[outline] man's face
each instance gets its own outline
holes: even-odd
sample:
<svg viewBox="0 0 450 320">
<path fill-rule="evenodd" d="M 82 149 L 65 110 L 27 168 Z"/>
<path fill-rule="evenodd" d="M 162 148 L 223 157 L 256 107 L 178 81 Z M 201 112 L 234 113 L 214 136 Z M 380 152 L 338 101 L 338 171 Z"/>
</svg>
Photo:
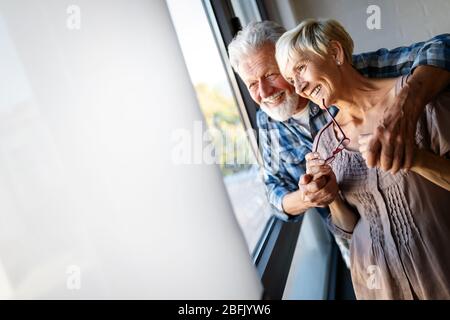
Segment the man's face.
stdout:
<svg viewBox="0 0 450 320">
<path fill-rule="evenodd" d="M 273 119 L 279 121 L 284 121 L 305 107 L 308 101 L 300 97 L 295 93 L 295 89 L 282 77 L 275 59 L 275 46 L 271 44 L 266 44 L 258 50 L 256 50 L 240 61 L 239 68 L 239 74 L 247 87 L 253 100 L 260 105 L 261 109 L 269 115 Z"/>
</svg>

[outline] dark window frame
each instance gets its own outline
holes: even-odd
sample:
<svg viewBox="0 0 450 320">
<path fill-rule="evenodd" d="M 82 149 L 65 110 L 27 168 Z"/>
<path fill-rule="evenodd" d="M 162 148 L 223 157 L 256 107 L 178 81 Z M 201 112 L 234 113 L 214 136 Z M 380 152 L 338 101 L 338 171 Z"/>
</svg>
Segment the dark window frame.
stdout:
<svg viewBox="0 0 450 320">
<path fill-rule="evenodd" d="M 252 254 L 253 260 L 260 276 L 264 289 L 263 299 L 282 299 L 283 294 L 301 227 L 303 218 L 295 222 L 285 222 L 273 216 L 268 222 Z M 228 60 L 227 47 L 241 27 L 239 19 L 235 16 L 230 0 L 202 0 L 219 49 L 221 53 L 224 66 L 227 71 L 230 82 L 237 100 L 238 108 L 246 130 L 251 129 L 256 133 L 254 140 L 257 145 L 252 147 L 261 166 L 262 160 L 259 148 L 258 133 L 256 114 L 258 107 L 251 97 L 244 83 L 224 60 Z M 342 285 L 342 271 L 344 263 L 336 243 L 333 243 L 331 255 L 331 271 L 327 299 L 338 299 L 342 296 L 339 289 Z M 255 0 L 262 20 L 268 20 L 269 18 L 264 0 Z"/>
<path fill-rule="evenodd" d="M 253 258 L 257 269 L 260 275 L 265 292 L 263 299 L 281 299 L 288 276 L 290 267 L 301 226 L 302 219 L 294 223 L 288 223 L 273 217 L 268 222 L 264 231 L 253 253 Z M 227 47 L 241 27 L 239 20 L 234 14 L 231 4 L 228 0 L 202 0 L 207 14 L 213 14 L 216 21 L 216 27 L 210 20 L 214 17 L 209 17 L 211 27 L 213 31 L 218 27 L 220 35 L 215 37 L 220 51 L 226 50 L 222 54 L 223 59 L 228 59 Z M 241 105 L 239 108 L 243 120 L 247 117 L 250 121 L 249 122 L 243 121 L 244 125 L 250 123 L 251 128 L 246 127 L 245 129 L 252 129 L 256 134 L 255 138 L 258 142 L 258 129 L 256 121 L 256 114 L 258 107 L 251 97 L 244 83 L 234 71 L 228 73 L 229 79 L 235 92 L 237 100 L 241 100 L 244 108 L 244 111 Z M 257 1 L 262 20 L 267 19 L 265 7 L 262 1 Z M 224 62 L 224 67 L 230 69 Z M 218 37 L 223 42 L 219 43 Z M 255 152 L 259 152 L 259 147 Z M 261 156 L 258 153 L 257 158 Z"/>
</svg>

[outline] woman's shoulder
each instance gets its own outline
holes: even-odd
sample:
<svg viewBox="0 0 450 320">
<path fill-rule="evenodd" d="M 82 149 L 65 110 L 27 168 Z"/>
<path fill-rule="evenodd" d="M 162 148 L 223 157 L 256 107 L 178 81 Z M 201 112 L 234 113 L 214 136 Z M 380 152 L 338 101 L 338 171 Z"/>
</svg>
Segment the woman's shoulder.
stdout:
<svg viewBox="0 0 450 320">
<path fill-rule="evenodd" d="M 395 80 L 395 95 L 399 94 L 400 90 L 404 87 L 408 80 L 410 76 L 409 74 L 407 75 L 405 75 L 392 79 Z"/>
</svg>

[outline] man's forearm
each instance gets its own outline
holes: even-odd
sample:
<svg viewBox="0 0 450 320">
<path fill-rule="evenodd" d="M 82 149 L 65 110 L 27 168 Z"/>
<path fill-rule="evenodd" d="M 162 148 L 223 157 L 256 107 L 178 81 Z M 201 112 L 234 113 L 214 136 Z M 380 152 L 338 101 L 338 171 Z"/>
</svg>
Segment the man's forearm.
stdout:
<svg viewBox="0 0 450 320">
<path fill-rule="evenodd" d="M 298 215 L 303 213 L 311 207 L 310 203 L 305 201 L 302 199 L 300 190 L 297 190 L 297 191 L 286 194 L 283 198 L 282 203 L 283 209 L 285 213 L 292 215 Z"/>
<path fill-rule="evenodd" d="M 413 105 L 416 110 L 404 110 L 404 112 L 415 112 L 417 120 L 424 109 L 425 105 L 435 98 L 437 94 L 446 88 L 450 83 L 450 72 L 443 69 L 432 66 L 418 66 L 408 80 L 408 84 L 409 84 L 414 93 L 411 97 L 415 100 Z"/>
<path fill-rule="evenodd" d="M 450 161 L 446 158 L 432 153 L 424 149 L 416 149 L 415 152 L 413 164 L 410 170 L 420 175 L 443 188 L 450 191 Z"/>
<path fill-rule="evenodd" d="M 450 72 L 436 67 L 423 65 L 415 68 L 411 76 L 408 78 L 407 83 L 398 94 L 393 104 L 386 106 L 381 123 L 374 131 L 373 137 L 368 144 L 369 148 L 367 154 L 366 160 L 369 167 L 379 166 L 384 170 L 395 174 L 399 169 L 403 168 L 407 170 L 411 167 L 413 155 L 413 149 L 415 142 L 415 133 L 418 120 L 423 112 L 426 105 L 441 91 L 449 85 L 450 81 Z"/>
</svg>

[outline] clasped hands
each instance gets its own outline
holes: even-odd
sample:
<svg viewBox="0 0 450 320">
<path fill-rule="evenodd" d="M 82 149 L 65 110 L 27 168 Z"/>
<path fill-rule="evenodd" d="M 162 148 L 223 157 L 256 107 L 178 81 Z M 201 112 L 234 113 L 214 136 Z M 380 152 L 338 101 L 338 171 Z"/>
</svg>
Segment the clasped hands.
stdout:
<svg viewBox="0 0 450 320">
<path fill-rule="evenodd" d="M 306 155 L 306 174 L 302 175 L 299 182 L 299 188 L 302 199 L 308 207 L 323 207 L 327 206 L 336 198 L 338 191 L 338 185 L 334 174 L 330 166 L 325 164 L 325 161 L 321 159 L 319 153 L 313 152 Z"/>
</svg>

